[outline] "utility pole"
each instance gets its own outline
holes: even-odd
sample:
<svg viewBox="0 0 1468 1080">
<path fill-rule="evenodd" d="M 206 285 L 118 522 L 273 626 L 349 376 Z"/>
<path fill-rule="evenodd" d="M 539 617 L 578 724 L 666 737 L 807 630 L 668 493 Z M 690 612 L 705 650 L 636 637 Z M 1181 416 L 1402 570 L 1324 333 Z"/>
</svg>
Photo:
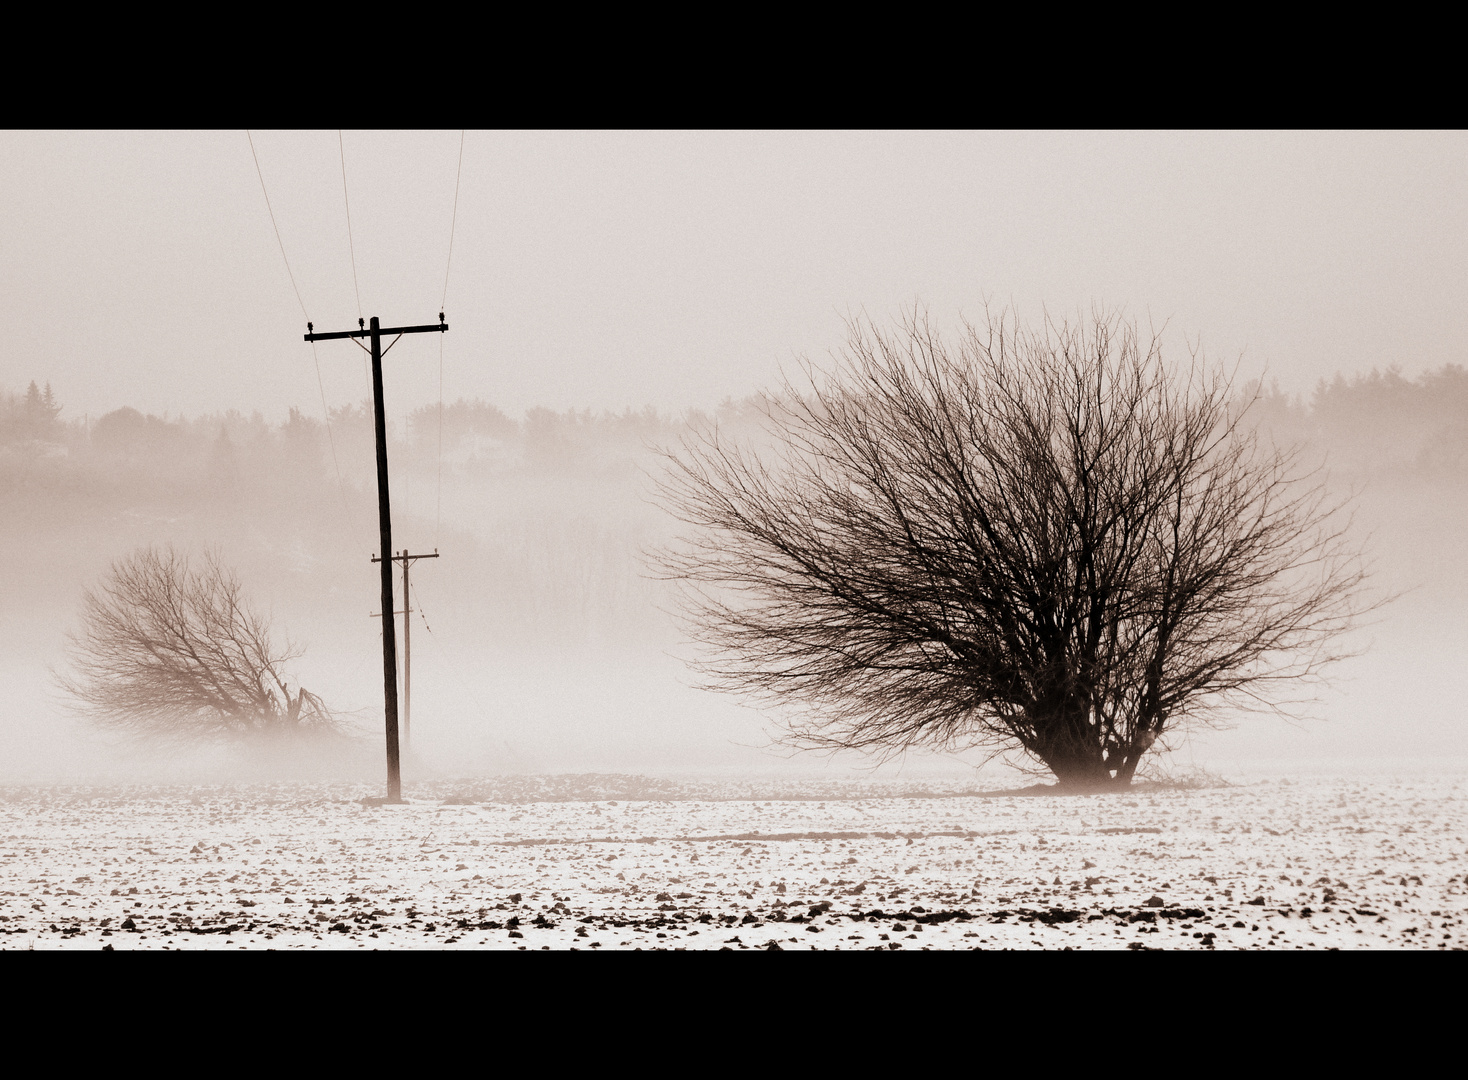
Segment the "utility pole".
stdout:
<svg viewBox="0 0 1468 1080">
<path fill-rule="evenodd" d="M 394 612 L 391 564 L 392 541 L 381 357 L 405 334 L 448 331 L 441 311 L 439 324 L 403 327 L 381 328 L 378 317 L 372 317 L 369 329 L 359 317 L 359 330 L 316 334 L 312 323 L 308 322 L 307 342 L 338 339 L 370 338 L 376 443 L 376 456 L 379 511 L 380 551 L 388 554 L 381 562 L 381 606 L 384 613 Z M 401 783 L 396 665 L 395 621 L 390 614 L 383 621 L 383 653 L 387 774 L 387 802 L 401 802 Z M 383 334 L 397 335 L 385 351 L 380 345 Z"/>
<path fill-rule="evenodd" d="M 411 740 L 411 637 L 410 632 L 411 596 L 409 588 L 409 569 L 411 562 L 418 559 L 439 557 L 437 550 L 430 554 L 411 555 L 405 548 L 401 553 L 395 553 L 389 561 L 402 563 L 403 579 L 404 609 L 394 614 L 403 614 L 405 618 L 404 629 L 403 746 L 409 748 Z M 373 557 L 371 561 L 377 563 L 383 561 L 378 557 Z"/>
</svg>

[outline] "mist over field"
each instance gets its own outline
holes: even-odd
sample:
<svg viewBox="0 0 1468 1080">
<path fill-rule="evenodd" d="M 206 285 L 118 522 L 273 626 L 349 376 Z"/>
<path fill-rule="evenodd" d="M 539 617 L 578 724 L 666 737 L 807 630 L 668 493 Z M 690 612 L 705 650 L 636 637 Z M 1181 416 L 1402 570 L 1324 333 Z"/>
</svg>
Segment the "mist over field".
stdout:
<svg viewBox="0 0 1468 1080">
<path fill-rule="evenodd" d="M 306 326 L 338 332 L 372 316 L 411 326 L 446 312 L 450 333 L 404 338 L 384 360 L 396 545 L 442 557 L 413 564 L 413 739 L 407 774 L 586 771 L 846 774 L 871 762 L 770 752 L 774 719 L 694 687 L 666 585 L 649 578 L 636 553 L 669 537 L 672 521 L 648 500 L 649 443 L 672 443 L 698 415 L 744 431 L 758 399 L 806 357 L 820 364 L 861 315 L 880 325 L 923 307 L 949 332 L 991 305 L 1036 326 L 1096 308 L 1164 332 L 1167 357 L 1237 364 L 1236 390 L 1263 376 L 1259 422 L 1327 459 L 1336 490 L 1361 489 L 1355 533 L 1370 536 L 1381 594 L 1401 594 L 1352 638 L 1362 654 L 1338 667 L 1313 720 L 1294 727 L 1265 715 L 1179 741 L 1169 767 L 1367 768 L 1389 761 L 1461 761 L 1465 489 L 1462 291 L 1468 139 L 1456 132 L 689 132 L 15 131 L 1 136 L 0 299 L 13 332 L 0 352 L 0 524 L 7 542 L 0 776 L 222 775 L 220 754 L 130 749 L 70 716 L 54 684 L 82 598 L 116 560 L 153 543 L 219 554 L 275 628 L 306 646 L 293 675 L 361 729 L 360 759 L 295 764 L 379 778 L 382 764 L 376 513 L 367 360 L 348 341 L 302 342 Z M 911 755 L 880 772 L 968 769 L 982 758 Z"/>
<path fill-rule="evenodd" d="M 307 403 L 275 418 L 235 411 L 187 417 L 150 412 L 142 399 L 79 417 L 48 386 L 8 386 L 0 403 L 0 526 L 10 558 L 2 657 L 9 702 L 0 720 L 8 748 L 0 772 L 5 779 L 245 778 L 273 776 L 381 778 L 382 692 L 376 549 L 376 502 L 370 406 L 337 406 L 326 423 Z M 772 745 L 777 719 L 698 688 L 682 659 L 692 654 L 672 617 L 672 586 L 657 580 L 638 554 L 668 540 L 677 525 L 651 498 L 660 446 L 674 446 L 690 426 L 715 420 L 727 431 L 757 434 L 760 402 L 753 396 L 708 413 L 531 409 L 516 416 L 483 400 L 426 403 L 391 423 L 389 452 L 396 547 L 442 555 L 413 566 L 412 741 L 404 781 L 460 776 L 567 772 L 771 776 L 959 776 L 982 762 L 980 755 L 914 754 L 880 768 L 864 755 L 795 755 Z M 1461 657 L 1468 586 L 1468 371 L 1451 365 L 1411 379 L 1393 370 L 1321 381 L 1308 397 L 1265 388 L 1253 411 L 1267 438 L 1302 443 L 1329 468 L 1333 489 L 1359 492 L 1354 530 L 1369 541 L 1378 593 L 1397 594 L 1352 641 L 1363 653 L 1341 664 L 1309 719 L 1293 725 L 1271 716 L 1239 716 L 1233 728 L 1178 739 L 1159 769 L 1342 771 L 1449 766 L 1468 753 L 1460 718 L 1468 683 Z M 66 667 L 66 634 L 76 628 L 81 593 L 98 582 L 114 560 L 152 543 L 194 553 L 216 548 L 278 632 L 306 646 L 293 676 L 352 720 L 359 741 L 329 754 L 272 761 L 215 748 L 155 750 L 130 744 L 72 715 L 50 672 Z M 983 775 L 996 784 L 1015 777 L 996 764 Z"/>
</svg>

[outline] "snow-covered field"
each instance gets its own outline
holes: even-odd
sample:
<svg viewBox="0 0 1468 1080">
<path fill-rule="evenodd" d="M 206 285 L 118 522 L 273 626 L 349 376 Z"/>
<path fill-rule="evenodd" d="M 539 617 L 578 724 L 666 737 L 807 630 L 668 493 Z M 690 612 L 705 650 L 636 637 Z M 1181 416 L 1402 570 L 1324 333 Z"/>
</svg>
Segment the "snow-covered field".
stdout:
<svg viewBox="0 0 1468 1080">
<path fill-rule="evenodd" d="M 436 948 L 543 949 L 1396 948 L 1459 948 L 1468 943 L 1468 780 L 1447 776 L 1412 779 L 1256 779 L 1210 789 L 1143 789 L 1103 796 L 981 795 L 954 786 L 824 781 L 666 781 L 619 775 L 443 781 L 410 785 L 407 805 L 371 805 L 372 789 L 348 784 L 99 787 L 16 785 L 0 788 L 0 948 L 85 949 Z"/>
</svg>

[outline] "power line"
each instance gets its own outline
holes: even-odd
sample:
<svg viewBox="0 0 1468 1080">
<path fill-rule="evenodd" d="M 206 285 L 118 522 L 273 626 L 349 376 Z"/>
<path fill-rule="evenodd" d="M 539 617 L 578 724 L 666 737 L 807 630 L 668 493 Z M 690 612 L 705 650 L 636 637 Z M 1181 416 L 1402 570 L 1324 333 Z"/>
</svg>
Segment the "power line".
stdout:
<svg viewBox="0 0 1468 1080">
<path fill-rule="evenodd" d="M 491 713 L 479 696 L 460 674 L 461 665 L 450 652 L 446 645 L 438 639 L 428 623 L 419 592 L 415 584 L 412 588 L 413 595 L 419 605 L 417 610 L 431 639 L 447 663 L 449 673 L 479 709 L 482 717 L 489 717 Z"/>
<path fill-rule="evenodd" d="M 257 153 L 254 147 L 252 136 L 247 128 L 246 132 L 269 215 L 283 260 L 303 314 L 309 321 L 310 317 L 289 264 L 279 230 L 268 195 Z M 325 425 L 327 432 L 344 512 L 349 518 L 350 514 L 346 498 L 343 479 L 334 446 L 334 439 L 331 432 L 329 414 L 324 393 L 324 385 L 313 341 L 313 359 L 316 369 Z"/>
<path fill-rule="evenodd" d="M 355 263 L 354 241 L 350 213 L 350 208 L 344 156 L 344 141 L 340 128 L 338 134 L 344 197 L 354 284 L 354 292 L 359 312 L 359 323 L 361 322 L 362 312 L 357 270 Z M 364 355 L 363 362 L 364 377 L 369 393 L 371 392 L 371 380 L 370 361 Z"/>
<path fill-rule="evenodd" d="M 441 522 L 443 442 L 443 354 L 444 342 L 441 336 L 439 362 L 438 443 L 436 489 L 435 545 L 438 541 Z M 457 208 L 462 170 L 462 162 L 466 131 L 461 128 L 461 142 L 456 173 L 455 193 L 451 221 L 451 232 L 446 265 L 443 295 L 441 301 L 441 310 L 445 308 L 453 245 L 456 229 Z"/>
<path fill-rule="evenodd" d="M 344 199 L 345 205 L 354 284 L 354 290 L 360 317 L 362 313 L 353 239 L 344 155 L 344 142 L 340 128 L 338 132 Z"/>
<path fill-rule="evenodd" d="M 310 318 L 288 261 L 271 205 L 256 151 L 248 128 L 246 132 L 261 185 L 272 224 L 285 265 L 304 317 Z"/>
<path fill-rule="evenodd" d="M 448 257 L 446 265 L 444 288 L 440 306 L 442 309 L 446 303 L 449 273 L 451 265 L 452 251 L 456 225 L 457 205 L 462 167 L 463 152 L 465 137 L 465 131 L 461 130 L 461 143 L 456 174 L 456 182 Z"/>
</svg>

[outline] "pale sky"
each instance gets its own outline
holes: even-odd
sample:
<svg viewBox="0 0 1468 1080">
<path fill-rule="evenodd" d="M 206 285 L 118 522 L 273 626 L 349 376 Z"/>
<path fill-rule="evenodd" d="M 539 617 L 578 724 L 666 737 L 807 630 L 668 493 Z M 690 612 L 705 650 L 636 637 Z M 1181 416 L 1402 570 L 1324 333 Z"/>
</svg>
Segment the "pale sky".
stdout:
<svg viewBox="0 0 1468 1080">
<path fill-rule="evenodd" d="M 483 397 L 517 414 L 527 408 L 708 407 L 767 385 L 800 354 L 818 358 L 842 341 L 844 315 L 861 309 L 882 321 L 921 301 L 941 325 L 980 315 L 985 297 L 1033 316 L 1112 305 L 1201 343 L 1209 356 L 1269 369 L 1287 391 L 1308 393 L 1318 378 L 1396 364 L 1408 375 L 1464 359 L 1468 328 L 1468 136 L 1460 132 L 467 132 L 442 340 L 445 397 Z M 280 253 L 246 132 L 23 132 L 0 133 L 0 296 L 7 333 L 0 348 L 0 389 L 50 381 L 69 419 L 122 407 L 191 415 L 234 407 L 280 419 L 293 404 L 318 417 L 322 403 L 300 306 Z M 362 314 L 392 324 L 435 322 L 444 289 L 460 132 L 252 132 L 282 242 L 307 312 L 320 331 L 352 328 L 358 315 L 343 193 L 343 145 Z M 405 338 L 386 361 L 390 415 L 438 399 L 439 336 Z M 348 342 L 318 345 L 325 397 L 334 406 L 366 394 L 361 353 Z"/>
</svg>

